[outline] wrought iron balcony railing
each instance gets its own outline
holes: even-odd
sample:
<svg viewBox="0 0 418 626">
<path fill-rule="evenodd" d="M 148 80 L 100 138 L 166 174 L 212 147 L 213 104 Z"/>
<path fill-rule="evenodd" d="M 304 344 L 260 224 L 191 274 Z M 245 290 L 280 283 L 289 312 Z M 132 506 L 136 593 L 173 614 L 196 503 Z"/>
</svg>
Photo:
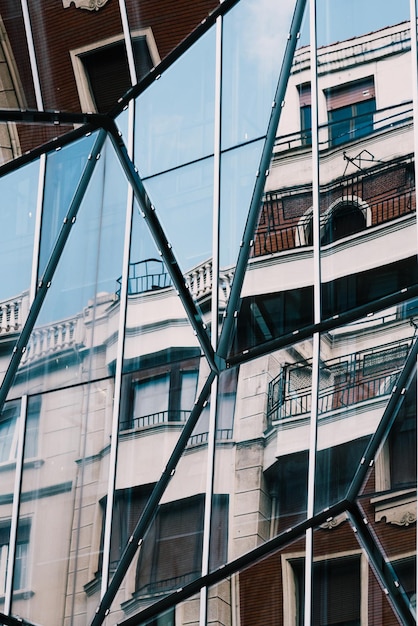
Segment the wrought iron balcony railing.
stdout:
<svg viewBox="0 0 418 626">
<path fill-rule="evenodd" d="M 406 342 L 377 347 L 370 350 L 361 351 L 323 362 L 320 370 L 318 404 L 318 414 L 323 415 L 338 411 L 371 400 L 381 398 L 390 394 L 395 384 L 409 351 L 410 343 Z M 269 385 L 267 418 L 269 426 L 276 422 L 290 418 L 307 416 L 311 410 L 312 397 L 311 388 L 311 362 L 285 365 L 280 373 Z"/>
</svg>

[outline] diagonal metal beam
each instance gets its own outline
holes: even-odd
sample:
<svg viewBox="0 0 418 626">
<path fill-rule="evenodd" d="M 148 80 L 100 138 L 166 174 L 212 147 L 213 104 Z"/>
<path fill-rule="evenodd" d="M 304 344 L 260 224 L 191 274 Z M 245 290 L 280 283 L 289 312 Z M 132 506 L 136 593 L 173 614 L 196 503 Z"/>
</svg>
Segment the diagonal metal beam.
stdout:
<svg viewBox="0 0 418 626">
<path fill-rule="evenodd" d="M 229 562 L 206 575 L 195 580 L 142 610 L 138 613 L 118 623 L 118 626 L 139 626 L 148 623 L 163 613 L 195 595 L 203 587 L 210 587 L 223 581 L 230 576 L 239 572 L 245 568 L 289 545 L 289 544 L 303 536 L 307 529 L 311 527 L 316 527 L 330 518 L 345 512 L 347 508 L 347 504 L 344 500 L 328 509 L 317 514 L 312 518 L 299 523 L 234 560 Z"/>
<path fill-rule="evenodd" d="M 385 594 L 390 600 L 393 608 L 403 626 L 416 626 L 416 620 L 411 611 L 408 596 L 401 586 L 397 575 L 393 567 L 390 562 L 381 551 L 378 540 L 374 535 L 370 525 L 364 518 L 358 508 L 352 505 L 348 507 L 348 515 L 359 542 L 366 554 L 370 564 L 380 583 Z"/>
<path fill-rule="evenodd" d="M 25 323 L 13 351 L 12 356 L 0 387 L 0 413 L 12 385 L 23 354 L 50 286 L 69 235 L 76 220 L 77 214 L 101 151 L 107 135 L 106 131 L 101 130 L 89 155 L 66 216 L 63 221 L 61 229 L 43 275 L 38 284 L 38 288 L 34 299 L 32 303 Z"/>
<path fill-rule="evenodd" d="M 165 468 L 158 482 L 155 486 L 144 510 L 125 548 L 108 588 L 96 610 L 91 626 L 101 626 L 110 609 L 112 603 L 139 547 L 156 513 L 159 502 L 174 473 L 190 437 L 210 394 L 212 382 L 216 376 L 215 372 L 210 372 L 209 376 L 192 411 L 188 420 L 184 426 Z"/>
<path fill-rule="evenodd" d="M 239 253 L 235 272 L 218 347 L 218 354 L 222 359 L 226 359 L 233 332 L 235 320 L 235 313 L 237 309 L 256 227 L 258 221 L 261 202 L 269 170 L 279 121 L 295 50 L 306 4 L 306 0 L 297 0 L 277 86 L 269 121 L 258 173 L 255 184 L 250 204 L 248 216 Z"/>
<path fill-rule="evenodd" d="M 151 202 L 136 168 L 129 156 L 116 124 L 113 124 L 110 135 L 122 167 L 128 180 L 132 187 L 136 199 L 140 208 L 142 216 L 146 221 L 161 256 L 164 260 L 166 267 L 183 305 L 189 320 L 212 370 L 216 372 L 218 371 L 213 348 L 205 325 L 189 291 L 185 283 L 185 279 L 168 240 L 157 216 L 155 208 Z"/>
</svg>

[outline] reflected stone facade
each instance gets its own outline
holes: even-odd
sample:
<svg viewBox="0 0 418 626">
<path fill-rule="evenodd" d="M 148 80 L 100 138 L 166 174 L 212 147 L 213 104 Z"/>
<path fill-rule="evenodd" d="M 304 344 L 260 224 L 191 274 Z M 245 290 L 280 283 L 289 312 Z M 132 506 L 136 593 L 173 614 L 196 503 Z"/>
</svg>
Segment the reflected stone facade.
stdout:
<svg viewBox="0 0 418 626">
<path fill-rule="evenodd" d="M 2 124 L 0 314 L 0 623 L 53 625 L 244 626 L 387 626 L 416 623 L 416 546 L 418 286 L 415 176 L 417 65 L 415 4 L 403 0 L 386 13 L 368 0 L 361 25 L 345 9 L 335 14 L 332 2 L 233 0 L 154 6 L 153 2 L 19 3 L 18 8 L 0 0 Z"/>
</svg>

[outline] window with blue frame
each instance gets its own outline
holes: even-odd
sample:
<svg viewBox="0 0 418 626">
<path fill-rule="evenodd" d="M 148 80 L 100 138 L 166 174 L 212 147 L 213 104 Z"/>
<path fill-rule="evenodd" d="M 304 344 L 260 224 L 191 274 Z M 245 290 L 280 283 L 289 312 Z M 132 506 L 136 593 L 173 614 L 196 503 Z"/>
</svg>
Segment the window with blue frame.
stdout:
<svg viewBox="0 0 418 626">
<path fill-rule="evenodd" d="M 351 82 L 325 91 L 328 112 L 329 146 L 334 147 L 350 141 L 362 138 L 373 132 L 374 128 L 374 115 L 376 111 L 376 102 L 373 76 L 357 81 Z"/>
</svg>

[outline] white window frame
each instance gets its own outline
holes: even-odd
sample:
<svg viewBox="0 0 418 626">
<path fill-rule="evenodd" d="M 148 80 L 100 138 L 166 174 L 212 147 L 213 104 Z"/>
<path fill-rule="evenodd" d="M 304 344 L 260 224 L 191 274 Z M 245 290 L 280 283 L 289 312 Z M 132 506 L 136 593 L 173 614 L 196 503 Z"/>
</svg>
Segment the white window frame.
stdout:
<svg viewBox="0 0 418 626">
<path fill-rule="evenodd" d="M 70 55 L 80 101 L 81 108 L 83 112 L 97 112 L 89 84 L 88 76 L 82 60 L 83 55 L 87 54 L 94 51 L 105 48 L 113 44 L 123 42 L 124 38 L 122 34 L 113 36 L 82 47 L 70 50 Z M 134 39 L 142 37 L 146 39 L 151 59 L 154 67 L 159 64 L 160 58 L 155 40 L 151 27 L 134 30 L 131 34 L 131 38 Z"/>
</svg>

